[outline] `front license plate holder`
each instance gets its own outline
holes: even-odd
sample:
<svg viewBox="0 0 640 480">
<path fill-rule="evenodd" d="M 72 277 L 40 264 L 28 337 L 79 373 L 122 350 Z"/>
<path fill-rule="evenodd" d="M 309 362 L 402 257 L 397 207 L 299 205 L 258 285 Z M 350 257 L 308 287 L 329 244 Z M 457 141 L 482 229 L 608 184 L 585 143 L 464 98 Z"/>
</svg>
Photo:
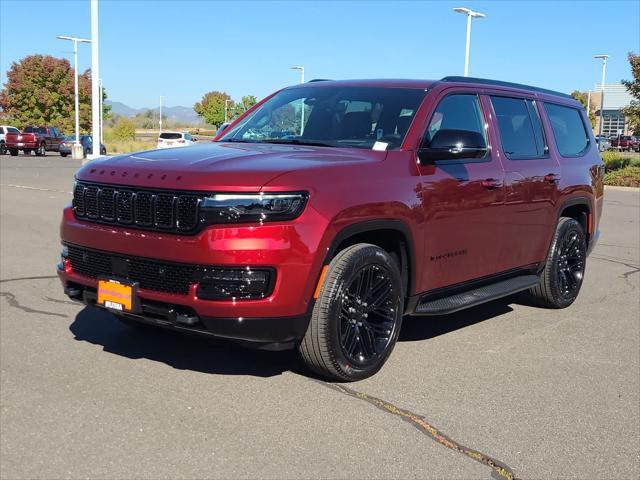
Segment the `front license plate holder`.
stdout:
<svg viewBox="0 0 640 480">
<path fill-rule="evenodd" d="M 98 279 L 97 300 L 97 305 L 116 312 L 131 313 L 135 313 L 140 312 L 138 294 L 138 283 L 110 277 L 102 277 Z"/>
</svg>

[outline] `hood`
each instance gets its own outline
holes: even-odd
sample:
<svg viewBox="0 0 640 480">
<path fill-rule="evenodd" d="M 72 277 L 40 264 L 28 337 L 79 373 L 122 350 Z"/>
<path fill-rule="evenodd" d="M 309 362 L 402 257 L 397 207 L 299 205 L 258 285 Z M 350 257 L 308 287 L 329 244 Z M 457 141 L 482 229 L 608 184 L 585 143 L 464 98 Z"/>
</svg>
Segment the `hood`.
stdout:
<svg viewBox="0 0 640 480">
<path fill-rule="evenodd" d="M 146 151 L 95 160 L 82 167 L 76 175 L 79 180 L 100 183 L 181 190 L 226 191 L 256 191 L 275 178 L 289 172 L 322 168 L 366 162 L 376 162 L 384 159 L 386 153 L 367 149 L 319 147 L 288 145 L 208 142 L 194 146 Z"/>
</svg>

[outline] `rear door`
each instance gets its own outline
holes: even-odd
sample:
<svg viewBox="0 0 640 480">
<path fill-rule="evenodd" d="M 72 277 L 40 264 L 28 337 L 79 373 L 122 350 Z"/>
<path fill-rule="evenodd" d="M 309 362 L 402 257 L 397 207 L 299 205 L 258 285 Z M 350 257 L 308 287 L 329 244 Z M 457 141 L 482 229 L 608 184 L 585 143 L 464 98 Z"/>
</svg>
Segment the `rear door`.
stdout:
<svg viewBox="0 0 640 480">
<path fill-rule="evenodd" d="M 496 263 L 503 247 L 502 214 L 504 196 L 502 167 L 490 144 L 489 116 L 477 92 L 460 88 L 450 88 L 440 93 L 432 112 L 427 113 L 427 125 L 423 133 L 422 146 L 427 148 L 439 130 L 472 131 L 481 135 L 488 149 L 483 158 L 463 158 L 452 160 L 434 160 L 419 164 L 421 179 L 419 196 L 425 219 L 425 286 L 429 290 L 452 285 L 494 274 L 502 268 Z"/>
<path fill-rule="evenodd" d="M 541 104 L 533 97 L 514 95 L 501 92 L 489 95 L 490 104 L 493 111 L 499 139 L 496 149 L 500 156 L 505 170 L 505 203 L 503 213 L 505 241 L 498 263 L 508 268 L 524 267 L 545 260 L 549 243 L 549 234 L 554 230 L 556 222 L 556 207 L 559 195 L 558 186 L 560 179 L 560 166 L 556 158 L 550 154 L 548 143 L 541 121 Z"/>
</svg>

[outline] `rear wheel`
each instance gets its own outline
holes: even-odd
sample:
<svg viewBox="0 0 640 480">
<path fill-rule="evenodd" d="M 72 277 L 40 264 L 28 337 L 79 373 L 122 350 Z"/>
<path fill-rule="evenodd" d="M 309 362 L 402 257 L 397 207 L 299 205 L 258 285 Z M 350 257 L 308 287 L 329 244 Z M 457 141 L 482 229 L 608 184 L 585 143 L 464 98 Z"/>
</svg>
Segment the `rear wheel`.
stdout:
<svg viewBox="0 0 640 480">
<path fill-rule="evenodd" d="M 542 307 L 559 309 L 567 307 L 573 303 L 578 296 L 583 280 L 586 263 L 586 252 L 587 248 L 585 233 L 580 223 L 573 218 L 561 217 L 557 227 L 539 284 L 531 289 L 529 293 L 534 303 Z"/>
<path fill-rule="evenodd" d="M 357 244 L 340 252 L 330 263 L 317 299 L 307 331 L 298 349 L 305 364 L 318 375 L 331 380 L 352 381 L 366 378 L 376 373 L 384 364 L 394 348 L 401 327 L 404 296 L 399 266 L 387 252 L 376 246 L 368 244 Z"/>
</svg>

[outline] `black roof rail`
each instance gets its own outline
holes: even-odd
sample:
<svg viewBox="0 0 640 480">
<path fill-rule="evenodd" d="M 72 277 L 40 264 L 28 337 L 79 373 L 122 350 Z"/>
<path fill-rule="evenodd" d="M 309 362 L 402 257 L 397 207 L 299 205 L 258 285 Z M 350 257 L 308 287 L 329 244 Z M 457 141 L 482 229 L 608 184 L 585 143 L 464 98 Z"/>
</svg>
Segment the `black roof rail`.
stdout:
<svg viewBox="0 0 640 480">
<path fill-rule="evenodd" d="M 526 90 L 568 98 L 574 98 L 569 95 L 564 93 L 546 89 L 533 86 L 503 81 L 479 78 L 458 76 L 448 76 L 441 79 L 442 82 L 450 82 L 473 83 L 497 86 L 501 86 Z"/>
<path fill-rule="evenodd" d="M 313 79 L 308 81 L 307 83 L 321 82 L 326 81 L 332 81 L 329 79 L 316 78 L 318 79 Z"/>
</svg>

